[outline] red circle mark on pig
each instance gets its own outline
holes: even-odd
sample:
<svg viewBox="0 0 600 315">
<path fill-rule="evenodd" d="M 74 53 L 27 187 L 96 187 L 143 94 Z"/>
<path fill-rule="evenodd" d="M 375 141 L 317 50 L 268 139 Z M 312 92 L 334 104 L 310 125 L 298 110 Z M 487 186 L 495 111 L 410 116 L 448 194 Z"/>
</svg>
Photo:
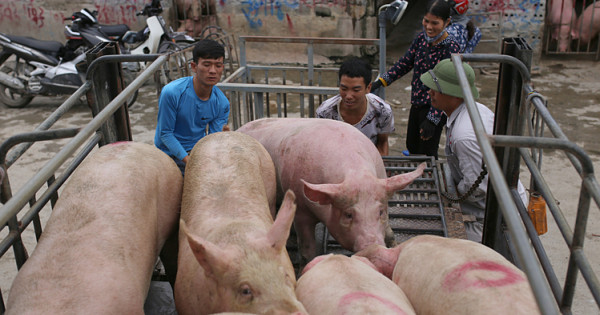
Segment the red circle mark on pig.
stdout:
<svg viewBox="0 0 600 315">
<path fill-rule="evenodd" d="M 353 292 L 343 296 L 340 300 L 338 304 L 338 310 L 341 315 L 345 314 L 354 307 L 354 303 L 361 301 L 368 303 L 372 303 L 377 302 L 386 306 L 390 311 L 390 312 L 386 314 L 394 314 L 403 315 L 407 314 L 396 304 L 389 300 L 370 293 L 364 292 Z"/>
<path fill-rule="evenodd" d="M 525 278 L 521 275 L 517 273 L 507 266 L 491 261 L 480 261 L 476 262 L 468 262 L 459 266 L 446 275 L 443 282 L 442 287 L 449 292 L 461 291 L 467 289 L 474 289 L 494 287 L 500 287 L 513 284 L 518 282 L 525 281 Z M 502 276 L 496 279 L 484 279 L 473 277 L 469 277 L 469 272 L 479 270 L 488 271 L 501 274 Z"/>
</svg>

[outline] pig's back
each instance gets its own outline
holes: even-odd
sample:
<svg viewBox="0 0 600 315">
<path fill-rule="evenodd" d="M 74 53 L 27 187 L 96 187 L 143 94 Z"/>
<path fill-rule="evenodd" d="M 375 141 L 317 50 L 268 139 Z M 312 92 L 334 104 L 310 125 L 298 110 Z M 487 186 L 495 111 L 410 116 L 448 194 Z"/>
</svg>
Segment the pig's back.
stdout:
<svg viewBox="0 0 600 315">
<path fill-rule="evenodd" d="M 206 227 L 217 226 L 225 222 L 236 220 L 250 220 L 263 225 L 266 230 L 274 222 L 270 207 L 274 208 L 276 187 L 275 170 L 271 158 L 263 146 L 253 138 L 245 134 L 233 131 L 215 133 L 203 138 L 195 145 L 186 169 L 181 218 L 194 230 L 201 231 Z M 240 207 L 240 200 L 245 205 Z"/>
<path fill-rule="evenodd" d="M 422 235 L 400 244 L 400 252 L 392 278 L 407 295 L 418 314 L 492 314 L 540 314 L 530 286 L 524 273 L 498 253 L 479 243 L 466 240 L 445 238 L 436 236 Z"/>
<path fill-rule="evenodd" d="M 391 281 L 368 265 L 355 258 L 351 258 L 343 255 L 330 255 L 317 257 L 323 259 L 299 278 L 296 290 L 297 296 L 306 308 L 309 314 L 414 314 L 414 311 L 403 291 Z"/>
<path fill-rule="evenodd" d="M 255 138 L 264 146 L 271 155 L 279 173 L 287 171 L 307 174 L 303 178 L 311 183 L 341 182 L 350 168 L 354 172 L 365 170 L 380 178 L 385 178 L 385 171 L 382 159 L 376 148 L 370 140 L 356 128 L 346 123 L 330 119 L 308 118 L 267 118 L 248 122 L 237 130 Z M 309 169 L 301 169 L 305 166 Z"/>
<path fill-rule="evenodd" d="M 95 152 L 82 163 L 65 186 L 36 248 L 13 282 L 8 301 L 8 313 L 94 313 L 98 314 L 120 312 L 141 313 L 149 285 L 154 264 L 161 247 L 176 221 L 181 196 L 182 178 L 177 166 L 169 157 L 151 145 L 129 142 L 121 142 L 103 147 Z"/>
</svg>

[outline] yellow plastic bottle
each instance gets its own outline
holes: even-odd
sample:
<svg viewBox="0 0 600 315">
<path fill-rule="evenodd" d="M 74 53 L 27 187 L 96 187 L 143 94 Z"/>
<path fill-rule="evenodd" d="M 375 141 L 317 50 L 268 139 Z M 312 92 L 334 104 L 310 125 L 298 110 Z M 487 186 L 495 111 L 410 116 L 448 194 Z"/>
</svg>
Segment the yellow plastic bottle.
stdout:
<svg viewBox="0 0 600 315">
<path fill-rule="evenodd" d="M 527 208 L 529 216 L 539 236 L 546 233 L 548 229 L 547 226 L 546 203 L 543 197 L 537 192 L 532 192 L 530 195 L 528 207 Z"/>
</svg>

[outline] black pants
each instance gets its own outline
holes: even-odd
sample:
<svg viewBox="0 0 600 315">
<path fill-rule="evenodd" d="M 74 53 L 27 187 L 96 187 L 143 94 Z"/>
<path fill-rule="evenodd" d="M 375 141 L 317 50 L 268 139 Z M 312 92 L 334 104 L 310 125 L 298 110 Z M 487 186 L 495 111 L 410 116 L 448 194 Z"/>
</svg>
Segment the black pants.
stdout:
<svg viewBox="0 0 600 315">
<path fill-rule="evenodd" d="M 430 108 L 430 105 L 412 105 L 410 111 L 407 130 L 406 141 L 406 145 L 411 155 L 416 154 L 414 155 L 423 154 L 429 156 L 434 156 L 437 160 L 438 156 L 438 150 L 441 133 L 446 122 L 446 116 L 443 115 L 442 119 L 436 128 L 433 137 L 425 141 L 421 139 L 420 130 L 420 125 L 426 118 Z"/>
</svg>

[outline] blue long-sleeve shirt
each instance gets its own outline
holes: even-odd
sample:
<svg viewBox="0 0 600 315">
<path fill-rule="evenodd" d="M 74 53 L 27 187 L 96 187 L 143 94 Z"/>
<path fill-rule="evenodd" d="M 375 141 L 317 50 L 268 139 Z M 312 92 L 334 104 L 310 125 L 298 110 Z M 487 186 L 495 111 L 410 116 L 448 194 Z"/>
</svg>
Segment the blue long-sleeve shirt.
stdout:
<svg viewBox="0 0 600 315">
<path fill-rule="evenodd" d="M 420 75 L 431 69 L 440 61 L 447 58 L 450 58 L 452 53 L 459 53 L 459 47 L 452 37 L 448 36 L 435 46 L 430 46 L 426 41 L 424 32 L 421 32 L 413 41 L 404 55 L 385 73 L 380 76 L 389 85 L 413 69 L 413 75 L 411 83 L 411 104 L 416 105 L 426 105 L 431 107 L 426 118 L 437 125 L 441 120 L 444 111 L 438 110 L 431 106 L 430 97 L 428 93 L 429 88 L 424 85 L 420 79 Z"/>
<path fill-rule="evenodd" d="M 210 98 L 206 101 L 201 100 L 194 91 L 193 82 L 193 77 L 184 77 L 171 82 L 162 89 L 159 101 L 156 132 L 154 140 L 155 146 L 167 154 L 178 159 L 182 160 L 200 139 L 208 134 L 220 131 L 227 122 L 229 117 L 230 105 L 229 101 L 223 92 L 214 85 Z"/>
</svg>

